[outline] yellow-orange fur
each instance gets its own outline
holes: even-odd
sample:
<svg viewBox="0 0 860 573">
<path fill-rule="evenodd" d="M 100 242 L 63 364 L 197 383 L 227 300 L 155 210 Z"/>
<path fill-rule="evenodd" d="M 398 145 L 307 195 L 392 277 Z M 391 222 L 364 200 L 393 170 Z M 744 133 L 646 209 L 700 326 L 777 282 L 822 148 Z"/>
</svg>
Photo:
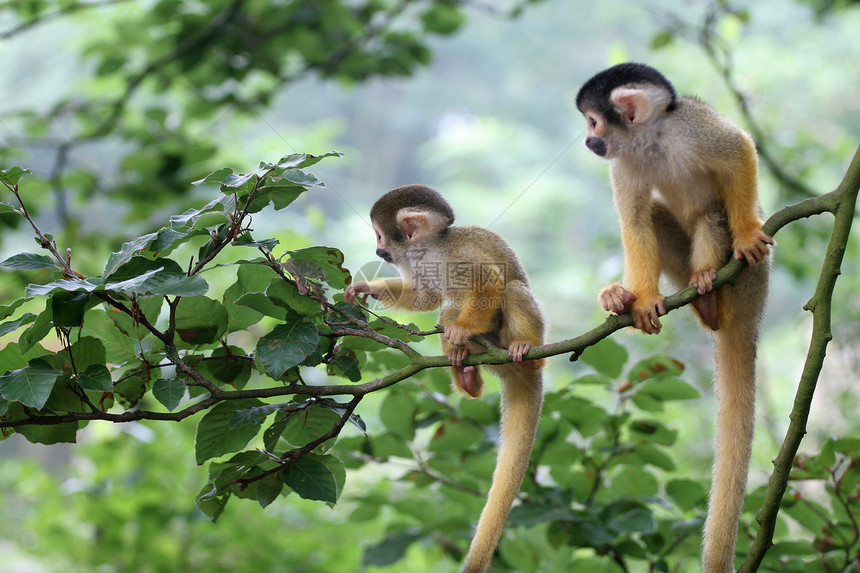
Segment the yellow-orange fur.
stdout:
<svg viewBox="0 0 860 573">
<path fill-rule="evenodd" d="M 543 343 L 545 318 L 529 286 L 525 271 L 505 241 L 497 234 L 479 227 L 452 227 L 453 212 L 439 194 L 426 187 L 414 185 L 396 189 L 383 196 L 374 206 L 371 215 L 377 234 L 377 254 L 397 266 L 402 277 L 352 285 L 346 292 L 347 301 L 367 294 L 388 305 L 411 310 L 432 310 L 443 305 L 438 322 L 445 330 L 441 340 L 443 350 L 452 361 L 451 378 L 454 387 L 472 397 L 479 396 L 484 384 L 478 366 L 462 366 L 463 359 L 470 353 L 482 352 L 482 347 L 468 339 L 479 334 L 497 346 L 507 349 L 515 362 L 488 367 L 500 376 L 502 385 L 500 445 L 491 487 L 462 569 L 463 573 L 483 573 L 488 569 L 512 504 L 527 470 L 542 406 L 542 376 L 540 370 L 546 360 L 522 360 L 529 348 Z M 471 275 L 445 277 L 443 281 L 426 281 L 426 269 L 452 268 L 462 264 Z"/>
<path fill-rule="evenodd" d="M 576 103 L 588 122 L 587 148 L 611 161 L 610 172 L 625 254 L 625 284 L 615 283 L 602 290 L 598 300 L 607 311 L 632 313 L 636 327 L 647 333 L 658 333 L 662 326 L 658 317 L 665 313 L 657 282 L 663 272 L 678 289 L 693 284 L 702 296 L 693 305 L 703 324 L 713 331 L 715 355 L 715 392 L 718 398 L 713 479 L 704 534 L 702 562 L 704 573 L 726 573 L 734 571 L 734 550 L 750 458 L 755 406 L 755 359 L 759 324 L 767 295 L 770 266 L 769 247 L 774 241 L 762 231 L 757 186 L 757 157 L 752 137 L 696 98 L 677 97 L 671 84 L 655 69 L 637 64 L 621 64 L 596 75 L 582 86 Z M 752 265 L 740 275 L 736 284 L 713 291 L 714 272 L 732 256 L 745 259 Z"/>
</svg>

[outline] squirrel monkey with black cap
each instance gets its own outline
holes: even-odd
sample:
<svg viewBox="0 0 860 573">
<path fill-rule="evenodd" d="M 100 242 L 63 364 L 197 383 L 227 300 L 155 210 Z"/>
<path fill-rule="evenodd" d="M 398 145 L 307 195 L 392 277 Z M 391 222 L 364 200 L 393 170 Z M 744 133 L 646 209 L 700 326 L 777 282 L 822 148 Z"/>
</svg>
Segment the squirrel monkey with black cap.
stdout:
<svg viewBox="0 0 860 573">
<path fill-rule="evenodd" d="M 631 312 L 636 328 L 648 334 L 658 333 L 662 327 L 659 317 L 666 313 L 657 283 L 662 271 L 678 289 L 694 284 L 700 296 L 692 305 L 704 326 L 713 332 L 715 348 L 715 390 L 718 400 L 713 478 L 704 535 L 702 561 L 704 573 L 734 572 L 734 550 L 749 465 L 754 422 L 756 348 L 761 317 L 768 290 L 772 238 L 763 232 L 757 188 L 757 155 L 754 142 L 747 133 L 698 99 L 677 96 L 673 86 L 658 70 L 642 64 L 625 63 L 604 70 L 587 81 L 577 94 L 576 105 L 587 121 L 586 146 L 597 155 L 610 161 L 610 176 L 625 255 L 625 282 L 611 284 L 600 292 L 599 301 L 605 310 L 618 314 Z M 751 263 L 734 284 L 713 289 L 716 271 L 733 256 Z"/>
<path fill-rule="evenodd" d="M 479 335 L 497 346 L 508 350 L 513 363 L 487 366 L 501 377 L 502 385 L 500 444 L 492 484 L 462 569 L 462 573 L 483 573 L 488 569 L 505 521 L 527 470 L 543 402 L 541 369 L 546 361 L 525 358 L 530 348 L 543 344 L 545 324 L 541 309 L 530 288 L 527 274 L 514 253 L 499 235 L 485 228 L 453 226 L 454 213 L 447 201 L 435 190 L 421 185 L 407 185 L 386 193 L 372 207 L 370 215 L 377 239 L 376 255 L 399 268 L 400 277 L 350 285 L 344 295 L 348 302 L 372 297 L 387 305 L 412 310 L 433 310 L 440 307 L 439 324 L 443 327 L 442 348 L 450 360 L 453 386 L 471 397 L 479 397 L 484 385 L 478 366 L 462 365 L 469 353 L 480 353 L 484 349 L 469 338 Z"/>
</svg>

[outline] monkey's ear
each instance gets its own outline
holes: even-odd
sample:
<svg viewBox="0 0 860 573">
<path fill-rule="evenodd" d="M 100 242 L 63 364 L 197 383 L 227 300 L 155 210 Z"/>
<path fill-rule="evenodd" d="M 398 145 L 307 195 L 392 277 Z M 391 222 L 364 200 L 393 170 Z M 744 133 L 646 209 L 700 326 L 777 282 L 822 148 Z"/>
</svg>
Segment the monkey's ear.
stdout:
<svg viewBox="0 0 860 573">
<path fill-rule="evenodd" d="M 440 214 L 433 211 L 427 211 L 404 208 L 399 211 L 396 216 L 398 226 L 409 242 L 420 242 L 437 235 L 443 231 L 449 224 L 447 220 Z"/>
<path fill-rule="evenodd" d="M 660 110 L 665 110 L 671 100 L 670 94 L 664 89 L 657 86 L 647 86 L 643 87 L 618 87 L 610 93 L 610 101 L 621 116 L 631 124 L 642 124 L 648 121 Z"/>
</svg>

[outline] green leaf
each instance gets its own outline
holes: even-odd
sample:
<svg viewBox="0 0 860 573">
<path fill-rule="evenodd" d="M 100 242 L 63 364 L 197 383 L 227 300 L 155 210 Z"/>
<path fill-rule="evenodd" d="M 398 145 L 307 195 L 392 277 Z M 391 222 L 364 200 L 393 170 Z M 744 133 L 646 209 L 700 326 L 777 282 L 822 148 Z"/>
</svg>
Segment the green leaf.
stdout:
<svg viewBox="0 0 860 573">
<path fill-rule="evenodd" d="M 444 35 L 450 34 L 457 30 L 465 21 L 465 17 L 455 4 L 447 5 L 449 4 L 436 3 L 421 15 L 421 21 L 426 31 Z"/>
<path fill-rule="evenodd" d="M 303 153 L 293 154 L 281 158 L 278 162 L 278 167 L 284 169 L 299 169 L 311 166 L 328 157 L 343 157 L 342 153 L 336 151 L 332 151 L 319 155 L 315 155 Z"/>
<path fill-rule="evenodd" d="M 398 532 L 390 533 L 376 545 L 368 547 L 364 552 L 362 560 L 362 567 L 368 567 L 372 566 L 381 567 L 385 567 L 398 562 L 404 557 L 409 546 L 423 537 L 421 533 L 411 531 L 409 532 Z"/>
<path fill-rule="evenodd" d="M 25 174 L 30 174 L 33 172 L 28 169 L 23 169 L 17 166 L 14 166 L 0 171 L 0 182 L 12 187 L 16 186 L 20 178 Z"/>
<path fill-rule="evenodd" d="M 278 442 L 288 422 L 289 418 L 277 419 L 281 417 L 279 415 L 275 420 L 263 433 L 264 446 L 267 451 L 276 451 L 278 448 Z"/>
<path fill-rule="evenodd" d="M 328 371 L 329 375 L 335 375 L 339 373 L 352 382 L 357 382 L 361 380 L 362 376 L 357 356 L 352 350 L 346 349 L 341 349 L 329 362 L 329 366 Z"/>
<path fill-rule="evenodd" d="M 58 270 L 63 268 L 54 258 L 48 256 L 31 253 L 21 253 L 12 256 L 0 263 L 0 267 L 4 270 L 26 270 L 47 269 Z"/>
<path fill-rule="evenodd" d="M 652 513 L 647 508 L 637 508 L 613 517 L 608 524 L 612 529 L 622 534 L 647 534 L 655 531 L 657 527 L 657 522 Z"/>
<path fill-rule="evenodd" d="M 59 280 L 43 285 L 29 284 L 25 290 L 25 295 L 29 297 L 33 297 L 45 295 L 62 290 L 72 292 L 85 292 L 89 293 L 97 290 L 103 290 L 102 280 L 97 277 L 88 280 L 80 279 L 69 280 L 63 279 Z"/>
<path fill-rule="evenodd" d="M 247 357 L 242 349 L 234 346 L 228 346 L 227 348 L 221 347 L 215 349 L 207 360 L 202 361 L 197 369 L 200 374 L 217 385 L 230 384 L 237 389 L 243 388 L 250 378 L 253 362 Z"/>
<path fill-rule="evenodd" d="M 46 305 L 46 307 L 37 317 L 33 324 L 26 330 L 22 334 L 19 339 L 19 347 L 21 352 L 26 354 L 48 334 L 53 329 L 52 316 L 52 310 L 50 305 Z"/>
<path fill-rule="evenodd" d="M 224 167 L 213 172 L 206 176 L 205 178 L 192 182 L 192 185 L 198 186 L 209 183 L 221 185 L 226 177 L 232 174 L 233 170 L 228 167 Z"/>
<path fill-rule="evenodd" d="M 343 289 L 351 283 L 351 276 L 348 270 L 343 267 L 344 259 L 343 253 L 335 248 L 320 246 L 316 246 L 289 252 L 291 258 L 284 265 L 290 273 L 301 277 L 322 280 L 335 289 Z"/>
<path fill-rule="evenodd" d="M 192 345 L 206 344 L 216 341 L 226 331 L 228 323 L 228 316 L 227 311 L 222 304 L 215 300 L 200 296 L 181 298 L 176 311 L 176 327 L 177 333 L 183 342 Z"/>
<path fill-rule="evenodd" d="M 214 212 L 229 213 L 233 212 L 236 207 L 236 198 L 234 193 L 229 195 L 223 195 L 211 201 L 201 209 L 195 209 L 189 210 L 180 215 L 175 215 L 170 218 L 170 223 L 172 228 L 189 228 L 193 227 L 198 229 L 204 226 L 198 224 L 198 220 L 205 214 Z"/>
<path fill-rule="evenodd" d="M 271 504 L 280 494 L 285 484 L 279 475 L 272 474 L 255 482 L 251 485 L 256 488 L 256 498 L 261 507 L 264 508 Z"/>
<path fill-rule="evenodd" d="M 259 169 L 245 174 L 230 173 L 225 175 L 221 183 L 221 187 L 229 188 L 231 192 L 237 188 L 241 187 L 256 177 L 262 170 Z"/>
<path fill-rule="evenodd" d="M 168 411 L 172 412 L 179 404 L 181 400 L 185 395 L 186 387 L 183 380 L 176 378 L 170 379 L 159 379 L 154 382 L 152 388 L 153 395 Z"/>
<path fill-rule="evenodd" d="M 665 47 L 671 44 L 674 40 L 674 35 L 667 31 L 662 31 L 653 36 L 651 43 L 651 50 L 655 51 Z"/>
<path fill-rule="evenodd" d="M 643 443 L 635 446 L 631 453 L 643 462 L 668 471 L 674 471 L 676 468 L 674 461 L 664 448 L 662 449 L 653 445 Z"/>
<path fill-rule="evenodd" d="M 336 503 L 339 494 L 336 477 L 327 464 L 323 462 L 323 458 L 332 456 L 320 456 L 309 454 L 300 459 L 283 472 L 284 483 L 304 499 Z"/>
<path fill-rule="evenodd" d="M 634 466 L 627 466 L 620 470 L 616 476 L 611 480 L 611 484 L 606 493 L 614 498 L 626 496 L 647 497 L 651 497 L 657 495 L 659 488 L 656 478 L 650 473 Z"/>
<path fill-rule="evenodd" d="M 16 432 L 22 434 L 29 442 L 47 445 L 61 443 L 75 443 L 77 432 L 80 426 L 80 422 L 70 422 L 66 423 L 53 425 L 30 425 L 17 427 Z"/>
<path fill-rule="evenodd" d="M 230 497 L 230 493 L 220 493 L 214 485 L 210 483 L 205 485 L 198 494 L 197 499 L 197 507 L 205 514 L 210 517 L 214 524 L 223 512 Z"/>
<path fill-rule="evenodd" d="M 276 188 L 281 187 L 291 188 L 297 186 L 301 188 L 320 188 L 325 187 L 325 183 L 311 173 L 307 173 L 296 168 L 280 169 L 274 170 L 267 180 L 266 187 L 272 187 Z"/>
<path fill-rule="evenodd" d="M 631 369 L 628 374 L 628 379 L 631 383 L 635 383 L 646 380 L 670 376 L 678 376 L 684 372 L 684 364 L 677 360 L 663 355 L 656 355 L 637 362 Z"/>
<path fill-rule="evenodd" d="M 45 404 L 59 376 L 63 374 L 62 370 L 55 369 L 43 359 L 34 359 L 25 367 L 0 376 L 0 396 L 11 401 L 17 401 L 27 406 L 40 410 Z"/>
<path fill-rule="evenodd" d="M 260 261 L 249 261 L 238 265 L 236 282 L 227 289 L 223 296 L 223 302 L 228 311 L 230 318 L 230 327 L 231 331 L 241 330 L 260 321 L 261 314 L 256 311 L 252 312 L 248 310 L 237 308 L 238 300 L 248 293 L 263 293 L 266 287 L 275 276 L 274 271 Z"/>
<path fill-rule="evenodd" d="M 257 212 L 271 203 L 275 210 L 282 210 L 288 206 L 307 190 L 304 187 L 296 185 L 287 181 L 282 181 L 282 185 L 268 185 L 260 189 L 259 193 L 254 197 L 249 207 L 250 212 Z"/>
<path fill-rule="evenodd" d="M 275 379 L 279 378 L 290 368 L 294 367 L 316 352 L 319 347 L 319 334 L 313 323 L 292 313 L 287 319 L 287 323 L 278 325 L 268 334 L 259 340 L 256 347 L 256 360 L 268 375 Z"/>
<path fill-rule="evenodd" d="M 339 420 L 340 416 L 331 410 L 320 406 L 312 406 L 292 415 L 287 419 L 287 423 L 282 435 L 287 442 L 298 447 L 302 447 L 324 435 L 332 429 Z M 322 452 L 330 448 L 334 437 L 318 447 Z"/>
<path fill-rule="evenodd" d="M 248 425 L 253 425 L 260 426 L 270 414 L 281 409 L 288 404 L 282 403 L 280 404 L 265 404 L 261 406 L 236 411 L 228 423 L 229 428 L 232 430 Z"/>
<path fill-rule="evenodd" d="M 327 468 L 335 480 L 336 492 L 337 498 L 339 498 L 344 488 L 346 476 L 346 470 L 342 461 L 333 455 L 319 455 L 311 454 Z"/>
<path fill-rule="evenodd" d="M 468 421 L 462 420 L 452 420 L 442 424 L 432 438 L 427 448 L 432 452 L 459 454 L 467 450 L 484 439 L 484 433 L 483 429 Z"/>
<path fill-rule="evenodd" d="M 140 376 L 127 376 L 117 382 L 114 386 L 113 393 L 117 401 L 127 409 L 134 408 L 140 402 L 147 390 L 147 381 Z"/>
<path fill-rule="evenodd" d="M 72 292 L 60 290 L 54 293 L 50 297 L 50 301 L 54 325 L 60 327 L 77 327 L 82 325 L 86 311 L 99 301 L 90 301 L 90 293 L 84 292 Z"/>
<path fill-rule="evenodd" d="M 91 365 L 102 365 L 106 364 L 106 350 L 100 339 L 89 337 L 80 337 L 71 347 L 71 354 L 75 366 L 79 371 L 84 370 Z"/>
<path fill-rule="evenodd" d="M 21 353 L 19 345 L 11 343 L 0 349 L 0 372 L 5 372 L 16 369 L 25 367 L 29 360 Z"/>
<path fill-rule="evenodd" d="M 568 421 L 585 437 L 593 436 L 602 429 L 604 422 L 608 416 L 607 412 L 602 408 L 585 399 L 577 397 L 571 396 L 559 402 L 556 408 L 561 414 L 562 418 Z"/>
<path fill-rule="evenodd" d="M 581 360 L 594 368 L 599 373 L 612 378 L 617 378 L 621 373 L 624 365 L 628 358 L 627 350 L 622 346 L 610 338 L 607 338 L 586 349 L 581 356 Z"/>
<path fill-rule="evenodd" d="M 210 464 L 210 479 L 219 491 L 228 491 L 237 493 L 237 480 L 249 475 L 259 474 L 260 470 L 258 464 L 266 461 L 269 458 L 261 452 L 247 451 L 235 455 L 227 462 Z"/>
<path fill-rule="evenodd" d="M 572 381 L 572 385 L 576 386 L 595 385 L 607 387 L 611 385 L 612 383 L 611 379 L 603 375 L 594 373 L 592 374 L 588 374 L 578 377 Z"/>
<path fill-rule="evenodd" d="M 249 425 L 233 430 L 229 428 L 229 421 L 237 410 L 247 409 L 262 405 L 261 401 L 254 399 L 239 400 L 219 403 L 206 413 L 198 425 L 195 440 L 195 454 L 197 463 L 201 464 L 207 460 L 228 453 L 237 451 L 244 447 L 258 432 L 261 425 Z"/>
<path fill-rule="evenodd" d="M 276 304 L 267 296 L 263 293 L 257 292 L 250 292 L 243 295 L 236 300 L 234 304 L 251 309 L 260 314 L 274 318 L 283 321 L 287 316 L 288 311 L 282 306 Z"/>
<path fill-rule="evenodd" d="M 371 434 L 369 442 L 371 451 L 375 457 L 385 459 L 389 457 L 399 457 L 407 459 L 413 459 L 414 453 L 402 439 L 389 433 L 372 435 Z"/>
<path fill-rule="evenodd" d="M 660 379 L 650 380 L 638 387 L 633 398 L 635 403 L 637 395 L 646 394 L 655 399 L 662 401 L 687 400 L 700 398 L 700 394 L 698 390 L 689 384 L 677 378 Z"/>
<path fill-rule="evenodd" d="M 204 232 L 199 233 L 187 231 L 181 231 L 168 227 L 166 227 L 159 230 L 147 246 L 147 251 L 152 253 L 154 256 L 165 255 L 172 251 L 177 246 L 185 242 L 192 237 Z"/>
<path fill-rule="evenodd" d="M 200 275 L 188 276 L 176 262 L 169 259 L 163 258 L 152 260 L 139 256 L 134 256 L 116 270 L 108 279 L 105 288 L 114 291 L 142 296 L 174 296 L 191 297 L 205 294 L 208 289 L 208 284 Z"/>
<path fill-rule="evenodd" d="M 18 299 L 8 305 L 4 305 L 0 306 L 0 320 L 4 319 L 12 315 L 19 307 L 33 299 L 29 297 Z"/>
<path fill-rule="evenodd" d="M 379 413 L 380 419 L 387 429 L 396 435 L 406 440 L 410 440 L 414 437 L 416 405 L 414 400 L 402 392 L 392 391 L 385 398 L 381 403 Z"/>
<path fill-rule="evenodd" d="M 97 309 L 92 309 L 86 316 L 81 334 L 83 336 L 93 336 L 101 341 L 106 351 L 106 362 L 119 365 L 136 360 L 137 356 L 133 340 L 123 333 L 110 318 L 107 312 Z M 119 310 L 112 310 L 112 314 L 120 314 Z"/>
<path fill-rule="evenodd" d="M 701 483 L 687 479 L 675 479 L 669 481 L 666 485 L 666 493 L 679 509 L 686 511 L 690 511 L 704 505 L 707 498 L 707 492 Z"/>
<path fill-rule="evenodd" d="M 285 281 L 279 277 L 272 280 L 266 291 L 267 297 L 275 304 L 283 308 L 295 310 L 298 314 L 310 317 L 321 315 L 321 307 L 320 303 L 309 296 L 302 295 L 295 284 Z"/>
<path fill-rule="evenodd" d="M 0 324 L 0 336 L 13 332 L 22 326 L 32 323 L 36 319 L 36 315 L 30 313 L 26 313 L 19 319 L 14 321 L 10 321 Z"/>
<path fill-rule="evenodd" d="M 127 262 L 134 256 L 144 251 L 149 243 L 157 237 L 157 233 L 151 233 L 123 244 L 120 251 L 111 253 L 108 258 L 103 275 L 106 279 L 115 273 L 120 266 Z"/>
<path fill-rule="evenodd" d="M 631 422 L 630 429 L 638 438 L 666 446 L 674 444 L 677 438 L 678 430 L 671 430 L 657 420 L 651 420 L 639 419 Z"/>
<path fill-rule="evenodd" d="M 90 364 L 83 372 L 77 376 L 77 383 L 83 388 L 89 390 L 105 392 L 111 392 L 113 389 L 112 379 L 109 371 L 103 364 Z"/>
</svg>

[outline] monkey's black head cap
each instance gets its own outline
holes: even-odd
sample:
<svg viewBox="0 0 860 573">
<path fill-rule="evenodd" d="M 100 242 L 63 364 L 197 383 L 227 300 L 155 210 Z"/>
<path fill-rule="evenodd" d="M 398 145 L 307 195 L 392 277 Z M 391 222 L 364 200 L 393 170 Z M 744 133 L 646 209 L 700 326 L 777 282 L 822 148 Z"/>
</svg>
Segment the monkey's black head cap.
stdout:
<svg viewBox="0 0 860 573">
<path fill-rule="evenodd" d="M 676 92 L 672 84 L 659 71 L 652 67 L 641 63 L 623 63 L 611 67 L 598 73 L 583 84 L 578 93 L 576 99 L 577 109 L 584 113 L 587 109 L 601 112 L 605 115 L 610 115 L 610 107 L 609 100 L 611 92 L 618 87 L 630 84 L 650 84 L 664 87 L 671 94 L 671 101 L 666 111 L 672 111 L 676 106 Z"/>
<path fill-rule="evenodd" d="M 375 203 L 370 212 L 371 219 L 375 221 L 394 221 L 399 210 L 405 208 L 411 208 L 420 210 L 427 209 L 434 211 L 444 216 L 449 225 L 453 223 L 455 219 L 453 210 L 448 202 L 444 199 L 440 193 L 429 187 L 422 185 L 413 184 L 400 187 L 390 191 L 384 195 Z"/>
</svg>

